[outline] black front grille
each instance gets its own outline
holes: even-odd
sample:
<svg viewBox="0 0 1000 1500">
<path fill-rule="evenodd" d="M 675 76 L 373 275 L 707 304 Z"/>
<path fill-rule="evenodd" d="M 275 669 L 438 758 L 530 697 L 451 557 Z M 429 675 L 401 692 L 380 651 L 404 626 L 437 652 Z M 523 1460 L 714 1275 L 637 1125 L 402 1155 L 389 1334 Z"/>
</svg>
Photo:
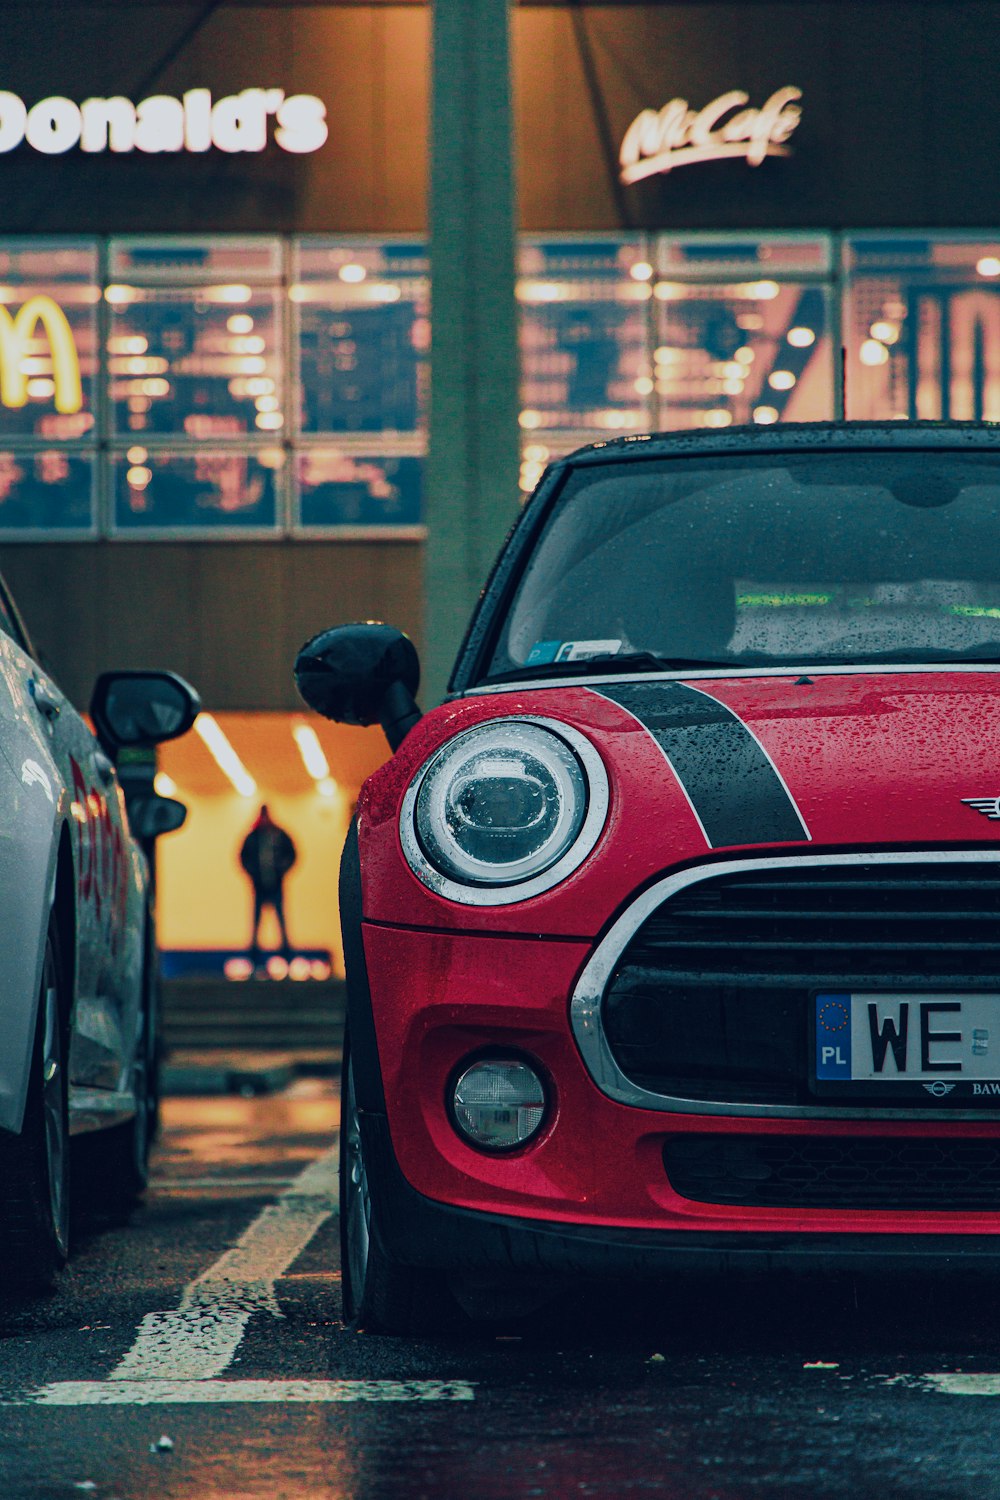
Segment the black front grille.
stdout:
<svg viewBox="0 0 1000 1500">
<path fill-rule="evenodd" d="M 966 863 L 862 864 L 839 867 L 803 867 L 719 875 L 684 888 L 654 911 L 631 938 L 606 988 L 603 1007 L 604 1028 L 612 1054 L 626 1076 L 642 1088 L 679 1097 L 736 1102 L 807 1104 L 808 1000 L 816 990 L 1000 990 L 1000 864 L 979 860 Z"/>
<path fill-rule="evenodd" d="M 957 1139 L 835 1138 L 772 1136 L 689 1135 L 669 1138 L 664 1148 L 664 1164 L 672 1189 L 687 1199 L 714 1204 L 764 1207 L 949 1211 L 991 1211 L 1000 1209 L 1000 1141 Z"/>
</svg>

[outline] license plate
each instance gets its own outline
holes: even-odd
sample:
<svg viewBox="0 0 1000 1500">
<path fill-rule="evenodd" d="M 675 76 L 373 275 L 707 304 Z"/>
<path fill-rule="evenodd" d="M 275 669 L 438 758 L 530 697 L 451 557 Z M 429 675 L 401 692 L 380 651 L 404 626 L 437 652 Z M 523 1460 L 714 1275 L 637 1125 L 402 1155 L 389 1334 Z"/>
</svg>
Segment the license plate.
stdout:
<svg viewBox="0 0 1000 1500">
<path fill-rule="evenodd" d="M 940 993 L 871 993 L 825 992 L 814 995 L 812 1088 L 819 1095 L 900 1101 L 904 1098 L 1000 1105 L 1000 994 Z"/>
</svg>

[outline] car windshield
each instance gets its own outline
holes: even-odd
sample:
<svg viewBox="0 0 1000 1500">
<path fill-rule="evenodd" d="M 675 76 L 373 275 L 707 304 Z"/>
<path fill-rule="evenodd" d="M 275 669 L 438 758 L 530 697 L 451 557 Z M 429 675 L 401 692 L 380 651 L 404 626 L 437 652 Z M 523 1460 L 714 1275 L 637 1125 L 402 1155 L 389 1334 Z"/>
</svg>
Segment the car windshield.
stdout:
<svg viewBox="0 0 1000 1500">
<path fill-rule="evenodd" d="M 934 450 L 880 451 L 841 450 L 782 455 L 623 461 L 572 469 L 532 551 L 487 671 L 490 678 L 522 671 L 557 673 L 606 667 L 637 665 L 791 665 L 1000 660 L 1000 456 Z"/>
</svg>

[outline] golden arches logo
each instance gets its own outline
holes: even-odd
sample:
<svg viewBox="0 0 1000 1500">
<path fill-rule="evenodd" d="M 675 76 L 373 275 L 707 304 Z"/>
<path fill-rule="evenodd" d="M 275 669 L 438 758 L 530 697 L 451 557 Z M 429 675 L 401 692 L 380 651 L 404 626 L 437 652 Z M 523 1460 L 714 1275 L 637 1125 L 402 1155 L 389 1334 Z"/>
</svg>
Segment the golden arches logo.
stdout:
<svg viewBox="0 0 1000 1500">
<path fill-rule="evenodd" d="M 46 337 L 52 358 L 54 383 L 54 403 L 57 411 L 66 415 L 78 412 L 83 404 L 79 359 L 71 328 L 64 312 L 55 301 L 45 295 L 36 295 L 29 298 L 13 316 L 5 306 L 0 305 L 0 404 L 10 408 L 22 408 L 28 401 L 28 376 L 25 365 L 29 344 L 40 324 Z"/>
</svg>

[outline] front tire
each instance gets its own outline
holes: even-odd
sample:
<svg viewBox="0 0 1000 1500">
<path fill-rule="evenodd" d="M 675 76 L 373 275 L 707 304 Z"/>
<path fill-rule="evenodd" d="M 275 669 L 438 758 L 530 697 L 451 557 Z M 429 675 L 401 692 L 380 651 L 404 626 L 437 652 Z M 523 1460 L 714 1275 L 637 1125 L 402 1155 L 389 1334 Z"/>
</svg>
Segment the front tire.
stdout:
<svg viewBox="0 0 1000 1500">
<path fill-rule="evenodd" d="M 35 1038 L 24 1121 L 20 1134 L 0 1143 L 0 1256 L 15 1280 L 40 1288 L 48 1288 L 67 1261 L 69 1247 L 70 1186 L 67 1075 L 65 1064 L 64 991 L 65 984 L 58 930 L 54 917 L 50 917 L 44 951 Z"/>
<path fill-rule="evenodd" d="M 354 1330 L 403 1334 L 444 1332 L 459 1311 L 440 1275 L 392 1261 L 383 1250 L 378 1232 L 377 1201 L 373 1201 L 364 1153 L 349 1036 L 345 1031 L 341 1085 L 341 1121 L 339 1175 L 341 1262 L 344 1323 Z"/>
</svg>

